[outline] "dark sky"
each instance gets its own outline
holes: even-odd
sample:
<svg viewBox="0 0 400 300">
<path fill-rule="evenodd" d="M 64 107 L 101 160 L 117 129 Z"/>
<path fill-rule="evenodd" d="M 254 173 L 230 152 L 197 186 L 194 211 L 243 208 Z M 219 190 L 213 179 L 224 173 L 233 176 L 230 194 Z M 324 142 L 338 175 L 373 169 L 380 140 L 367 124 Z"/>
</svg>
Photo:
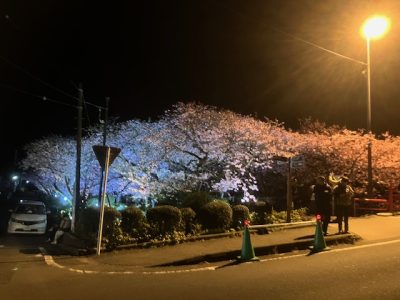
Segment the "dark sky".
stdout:
<svg viewBox="0 0 400 300">
<path fill-rule="evenodd" d="M 102 4 L 98 1 L 70 0 L 13 0 L 0 3 L 0 37 L 1 153 L 0 168 L 12 165 L 15 151 L 29 141 L 51 134 L 75 134 L 77 109 L 48 101 L 42 101 L 39 96 L 74 105 L 78 94 L 77 85 L 82 82 L 86 101 L 102 105 L 106 96 L 110 97 L 110 115 L 121 120 L 136 118 L 155 118 L 177 101 L 197 101 L 242 113 L 277 119 L 295 129 L 299 118 L 311 116 L 327 123 L 345 125 L 352 129 L 366 127 L 366 80 L 362 65 L 336 56 L 298 40 L 303 39 L 358 60 L 366 61 L 366 45 L 359 33 L 359 27 L 367 16 L 376 13 L 383 13 L 392 19 L 392 27 L 388 35 L 372 44 L 372 130 L 379 132 L 388 130 L 395 134 L 400 134 L 400 1 L 334 0 L 282 0 L 246 1 L 224 0 L 142 1 L 115 1 Z M 85 126 L 96 123 L 99 111 L 89 106 L 84 121 Z"/>
</svg>

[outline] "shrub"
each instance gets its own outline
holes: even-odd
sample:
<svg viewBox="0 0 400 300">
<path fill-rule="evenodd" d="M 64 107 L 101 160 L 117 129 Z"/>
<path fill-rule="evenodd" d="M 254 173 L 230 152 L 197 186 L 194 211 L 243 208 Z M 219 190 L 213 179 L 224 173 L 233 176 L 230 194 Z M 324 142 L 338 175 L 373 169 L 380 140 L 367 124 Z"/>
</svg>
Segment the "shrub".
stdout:
<svg viewBox="0 0 400 300">
<path fill-rule="evenodd" d="M 124 232 L 130 234 L 137 232 L 144 229 L 146 224 L 146 219 L 144 214 L 142 210 L 135 206 L 130 206 L 126 208 L 121 212 L 121 227 Z"/>
<path fill-rule="evenodd" d="M 120 219 L 121 215 L 116 209 L 110 208 L 106 206 L 104 212 L 102 241 L 107 248 L 113 248 L 117 245 L 121 243 L 123 238 L 122 233 L 120 226 Z M 88 207 L 81 210 L 78 217 L 77 227 L 76 231 L 79 236 L 89 241 L 93 246 L 96 242 L 99 225 L 99 208 Z"/>
<path fill-rule="evenodd" d="M 266 223 L 269 224 L 285 223 L 286 222 L 287 212 L 285 211 L 279 211 L 272 210 L 272 212 L 266 216 Z"/>
<path fill-rule="evenodd" d="M 156 230 L 155 234 L 159 234 L 164 235 L 167 233 L 171 233 L 178 229 L 181 221 L 181 213 L 179 209 L 172 206 L 167 205 L 163 206 L 159 206 L 154 208 L 150 208 L 147 212 L 147 219 L 151 226 Z"/>
<path fill-rule="evenodd" d="M 76 231 L 77 235 L 84 239 L 86 239 L 93 243 L 96 242 L 99 223 L 99 212 L 98 208 L 88 207 L 80 210 L 77 216 L 76 227 Z"/>
<path fill-rule="evenodd" d="M 212 201 L 208 193 L 204 192 L 189 192 L 191 193 L 187 193 L 182 196 L 182 207 L 187 207 L 192 208 L 197 215 L 203 206 Z"/>
<path fill-rule="evenodd" d="M 196 231 L 195 228 L 195 220 L 196 214 L 193 209 L 189 208 L 181 208 L 180 210 L 182 218 L 182 228 L 186 235 L 187 234 L 193 233 Z"/>
<path fill-rule="evenodd" d="M 232 224 L 234 228 L 239 228 L 239 229 L 243 227 L 243 221 L 247 219 L 249 220 L 250 219 L 250 215 L 249 210 L 246 206 L 242 205 L 234 205 L 232 208 Z"/>
<path fill-rule="evenodd" d="M 287 213 L 286 211 L 282 211 L 278 212 L 274 210 L 266 217 L 267 224 L 284 223 L 286 222 Z M 301 209 L 296 209 L 291 211 L 291 222 L 295 222 L 306 221 L 311 219 L 311 217 L 307 215 L 307 208 L 299 208 Z"/>
<path fill-rule="evenodd" d="M 200 211 L 199 219 L 204 228 L 209 229 L 228 229 L 232 221 L 232 210 L 228 203 L 224 201 L 220 200 L 216 200 L 209 203 L 203 206 L 203 207 Z"/>
<path fill-rule="evenodd" d="M 297 209 L 291 211 L 291 221 L 294 222 L 307 221 L 312 219 L 312 217 L 308 215 L 308 209 L 306 207 Z"/>
<path fill-rule="evenodd" d="M 254 211 L 251 218 L 251 223 L 256 224 L 266 224 L 266 217 L 271 213 L 272 209 L 271 205 L 270 204 L 263 201 L 259 201 L 255 202 L 253 207 Z"/>
<path fill-rule="evenodd" d="M 121 213 L 115 209 L 111 207 L 106 206 L 104 211 L 103 228 L 103 238 L 102 240 L 105 244 L 106 248 L 111 249 L 115 248 L 117 245 L 122 244 L 124 239 L 123 234 L 121 227 Z"/>
</svg>

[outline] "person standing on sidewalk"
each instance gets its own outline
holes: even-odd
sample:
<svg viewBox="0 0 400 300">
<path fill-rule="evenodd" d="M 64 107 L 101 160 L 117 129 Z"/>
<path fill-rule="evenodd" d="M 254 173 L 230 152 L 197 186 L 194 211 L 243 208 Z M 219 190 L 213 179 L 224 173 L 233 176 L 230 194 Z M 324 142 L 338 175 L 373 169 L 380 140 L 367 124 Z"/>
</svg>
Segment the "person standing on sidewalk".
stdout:
<svg viewBox="0 0 400 300">
<path fill-rule="evenodd" d="M 338 233 L 348 233 L 349 227 L 348 220 L 351 208 L 352 200 L 354 193 L 353 189 L 349 184 L 349 180 L 347 176 L 343 176 L 340 181 L 338 185 L 334 188 L 333 193 L 335 204 L 335 210 L 337 218 L 338 226 Z M 342 223 L 344 221 L 345 228 L 342 232 Z"/>
<path fill-rule="evenodd" d="M 331 187 L 327 183 L 325 177 L 319 176 L 317 179 L 316 185 L 314 186 L 313 190 L 315 198 L 316 214 L 321 216 L 322 222 L 322 228 L 325 236 L 328 234 L 328 226 L 330 222 L 332 202 L 332 191 Z"/>
</svg>

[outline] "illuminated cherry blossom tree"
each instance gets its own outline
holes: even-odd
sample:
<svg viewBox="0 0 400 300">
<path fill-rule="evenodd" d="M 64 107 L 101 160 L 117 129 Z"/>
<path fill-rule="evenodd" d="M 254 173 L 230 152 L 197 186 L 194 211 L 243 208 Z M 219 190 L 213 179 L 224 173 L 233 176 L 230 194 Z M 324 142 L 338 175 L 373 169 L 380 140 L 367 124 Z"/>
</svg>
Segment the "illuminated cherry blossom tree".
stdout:
<svg viewBox="0 0 400 300">
<path fill-rule="evenodd" d="M 375 180 L 398 186 L 400 171 L 400 138 L 385 134 L 379 137 L 360 131 L 353 131 L 336 126 L 328 126 L 318 121 L 309 121 L 297 132 L 286 129 L 277 121 L 261 120 L 208 106 L 194 103 L 187 104 L 177 103 L 157 121 L 149 122 L 134 120 L 119 123 L 113 122 L 108 126 L 107 145 L 121 148 L 121 152 L 110 168 L 108 187 L 107 191 L 117 198 L 126 195 L 139 199 L 153 199 L 162 193 L 173 195 L 179 192 L 202 191 L 217 193 L 222 197 L 239 196 L 243 202 L 254 200 L 260 195 L 260 182 L 266 172 L 273 172 L 286 176 L 288 168 L 287 164 L 277 162 L 301 155 L 305 160 L 305 167 L 293 170 L 293 175 L 299 183 L 310 184 L 317 175 L 326 175 L 330 172 L 337 174 L 346 174 L 361 186 L 365 185 L 367 162 L 367 144 L 372 141 L 373 157 L 373 168 Z M 20 163 L 36 185 L 49 194 L 58 194 L 72 198 L 75 175 L 75 141 L 71 138 L 51 136 L 33 142 L 26 146 L 26 158 Z M 102 144 L 102 127 L 89 128 L 82 144 L 81 183 L 81 194 L 83 199 L 98 195 L 100 168 L 92 149 L 93 145 Z"/>
</svg>

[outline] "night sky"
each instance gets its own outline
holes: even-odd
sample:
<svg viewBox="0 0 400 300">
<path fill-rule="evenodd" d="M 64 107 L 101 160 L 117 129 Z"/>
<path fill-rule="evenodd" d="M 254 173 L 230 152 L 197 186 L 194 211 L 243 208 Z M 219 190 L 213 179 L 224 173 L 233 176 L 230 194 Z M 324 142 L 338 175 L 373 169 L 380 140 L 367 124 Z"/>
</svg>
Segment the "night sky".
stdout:
<svg viewBox="0 0 400 300">
<path fill-rule="evenodd" d="M 154 120 L 174 103 L 195 101 L 262 118 L 276 119 L 295 129 L 299 118 L 311 116 L 327 123 L 345 125 L 350 129 L 365 128 L 367 103 L 366 78 L 361 64 L 339 57 L 306 43 L 302 39 L 361 61 L 366 61 L 366 44 L 358 32 L 361 25 L 370 14 L 381 13 L 392 18 L 392 28 L 384 38 L 372 43 L 372 127 L 375 132 L 389 131 L 400 135 L 400 1 L 334 0 L 289 0 L 239 1 L 227 0 L 139 1 L 117 1 L 102 4 L 98 1 L 71 0 L 25 1 L 14 0 L 0 3 L 0 36 L 1 154 L 0 169 L 9 168 L 13 163 L 15 150 L 30 141 L 51 134 L 73 135 L 76 129 L 76 108 L 41 100 L 41 96 L 75 106 L 79 83 L 83 85 L 85 100 L 103 106 L 105 97 L 110 97 L 110 116 L 122 120 L 137 118 Z M 84 114 L 84 127 L 98 122 L 98 109 L 88 106 Z"/>
</svg>

